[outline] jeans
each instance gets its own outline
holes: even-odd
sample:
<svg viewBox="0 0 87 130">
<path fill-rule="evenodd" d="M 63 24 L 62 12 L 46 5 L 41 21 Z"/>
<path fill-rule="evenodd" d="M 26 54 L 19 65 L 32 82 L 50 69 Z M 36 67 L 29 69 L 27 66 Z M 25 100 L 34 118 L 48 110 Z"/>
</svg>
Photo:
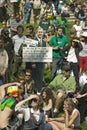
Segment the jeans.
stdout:
<svg viewBox="0 0 87 130">
<path fill-rule="evenodd" d="M 73 71 L 76 82 L 76 86 L 80 87 L 79 86 L 79 72 L 80 68 L 79 70 L 79 64 L 77 63 L 73 63 L 71 62 L 70 64 L 71 68 Z"/>
<path fill-rule="evenodd" d="M 24 23 L 27 23 L 29 18 L 29 12 L 25 12 L 27 13 L 24 13 Z"/>
<path fill-rule="evenodd" d="M 57 58 L 53 58 L 52 67 L 52 73 L 51 80 L 53 80 L 56 75 L 57 69 L 60 69 L 62 64 L 62 61 L 64 60 Z"/>
<path fill-rule="evenodd" d="M 44 126 L 45 130 L 52 130 L 52 128 L 51 124 L 47 123 L 45 123 Z"/>
</svg>

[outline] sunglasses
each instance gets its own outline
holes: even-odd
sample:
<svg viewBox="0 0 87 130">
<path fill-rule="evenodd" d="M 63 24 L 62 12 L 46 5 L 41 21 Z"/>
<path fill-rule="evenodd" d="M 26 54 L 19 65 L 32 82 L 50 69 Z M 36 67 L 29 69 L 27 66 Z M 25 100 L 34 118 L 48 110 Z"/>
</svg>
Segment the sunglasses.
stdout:
<svg viewBox="0 0 87 130">
<path fill-rule="evenodd" d="M 25 76 L 30 76 L 28 77 L 32 76 L 30 74 L 26 74 Z"/>
</svg>

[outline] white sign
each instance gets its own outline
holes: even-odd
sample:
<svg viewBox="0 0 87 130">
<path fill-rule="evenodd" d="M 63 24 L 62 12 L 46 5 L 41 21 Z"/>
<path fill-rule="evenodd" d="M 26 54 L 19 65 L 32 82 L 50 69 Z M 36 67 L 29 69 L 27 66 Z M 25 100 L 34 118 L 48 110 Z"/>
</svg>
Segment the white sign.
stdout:
<svg viewBox="0 0 87 130">
<path fill-rule="evenodd" d="M 38 45 L 38 41 L 37 40 L 33 40 L 33 39 L 26 38 L 24 42 L 25 42 L 25 44 L 29 47 L 37 47 Z"/>
<path fill-rule="evenodd" d="M 13 2 L 18 2 L 20 0 L 10 0 L 11 4 Z"/>
<path fill-rule="evenodd" d="M 52 48 L 50 47 L 23 47 L 23 62 L 52 62 Z"/>
</svg>

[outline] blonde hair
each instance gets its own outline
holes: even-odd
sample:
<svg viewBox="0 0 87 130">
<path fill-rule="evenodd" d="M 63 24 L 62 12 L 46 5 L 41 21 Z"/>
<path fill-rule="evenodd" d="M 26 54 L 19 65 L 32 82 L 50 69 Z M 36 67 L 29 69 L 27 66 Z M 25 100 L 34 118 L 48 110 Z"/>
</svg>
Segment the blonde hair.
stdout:
<svg viewBox="0 0 87 130">
<path fill-rule="evenodd" d="M 73 109 L 75 106 L 75 102 L 74 104 L 73 98 L 68 98 L 70 97 L 67 98 L 64 100 L 67 104 L 68 105 L 72 107 Z"/>
</svg>

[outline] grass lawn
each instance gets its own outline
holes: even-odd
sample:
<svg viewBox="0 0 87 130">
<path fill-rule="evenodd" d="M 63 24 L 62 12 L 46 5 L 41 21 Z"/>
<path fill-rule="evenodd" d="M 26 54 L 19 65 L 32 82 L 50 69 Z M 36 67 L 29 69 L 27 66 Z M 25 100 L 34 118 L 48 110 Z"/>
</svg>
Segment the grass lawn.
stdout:
<svg viewBox="0 0 87 130">
<path fill-rule="evenodd" d="M 81 125 L 82 130 L 87 130 L 87 123 L 84 121 Z"/>
</svg>

